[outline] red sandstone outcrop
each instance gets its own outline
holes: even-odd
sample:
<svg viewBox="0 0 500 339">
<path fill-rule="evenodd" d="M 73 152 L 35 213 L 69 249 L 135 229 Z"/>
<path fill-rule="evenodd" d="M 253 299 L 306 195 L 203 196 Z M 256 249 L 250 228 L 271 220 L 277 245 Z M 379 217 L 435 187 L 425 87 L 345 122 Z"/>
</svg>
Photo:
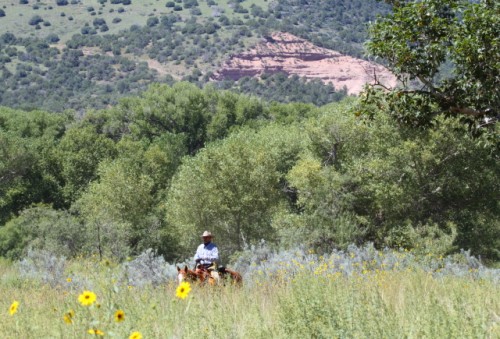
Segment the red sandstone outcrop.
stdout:
<svg viewBox="0 0 500 339">
<path fill-rule="evenodd" d="M 259 76 L 264 73 L 272 73 L 283 72 L 290 75 L 294 74 L 310 79 L 319 78 L 325 83 L 332 83 L 338 90 L 346 86 L 349 94 L 358 94 L 366 83 L 373 83 L 376 77 L 378 81 L 389 87 L 395 87 L 396 79 L 394 75 L 381 65 L 341 54 L 335 51 L 316 46 L 309 42 L 288 33 L 274 33 L 264 41 L 256 45 L 251 51 L 232 56 L 227 60 L 219 71 L 214 74 L 214 79 L 218 80 L 227 79 L 237 80 L 246 76 Z"/>
</svg>

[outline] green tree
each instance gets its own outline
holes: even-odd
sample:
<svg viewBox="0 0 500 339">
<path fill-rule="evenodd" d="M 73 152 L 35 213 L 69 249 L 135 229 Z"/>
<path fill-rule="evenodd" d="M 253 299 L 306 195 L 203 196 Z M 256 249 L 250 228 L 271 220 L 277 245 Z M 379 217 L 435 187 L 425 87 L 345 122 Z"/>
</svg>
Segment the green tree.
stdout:
<svg viewBox="0 0 500 339">
<path fill-rule="evenodd" d="M 221 247 L 226 254 L 243 248 L 262 239 L 273 239 L 275 234 L 271 222 L 273 213 L 287 207 L 286 187 L 283 176 L 293 165 L 298 154 L 303 148 L 303 137 L 297 128 L 272 125 L 257 133 L 248 129 L 232 134 L 222 141 L 210 144 L 194 157 L 185 160 L 174 179 L 168 195 L 167 208 L 167 216 L 169 231 L 174 233 L 184 247 L 185 253 L 189 254 L 198 239 L 196 235 L 206 229 L 212 230 L 217 236 Z"/>
<path fill-rule="evenodd" d="M 88 184 L 97 177 L 97 167 L 102 160 L 113 157 L 116 154 L 114 142 L 102 135 L 97 133 L 94 126 L 88 125 L 76 126 L 67 131 L 58 146 L 57 154 L 61 165 L 61 176 L 64 186 L 63 190 L 66 201 L 70 203 L 78 199 L 83 190 L 85 190 Z"/>
<path fill-rule="evenodd" d="M 153 201 L 151 191 L 154 182 L 147 175 L 138 175 L 134 168 L 130 168 L 119 160 L 109 162 L 100 163 L 98 174 L 99 180 L 92 182 L 74 206 L 81 214 L 84 220 L 89 237 L 89 243 L 90 251 L 98 253 L 100 257 L 112 256 L 122 259 L 139 249 L 142 241 L 148 244 L 148 239 L 158 234 L 157 230 L 151 229 L 158 225 L 154 221 L 147 225 L 151 220 L 148 216 Z"/>
<path fill-rule="evenodd" d="M 41 202 L 52 203 L 56 206 L 61 206 L 61 189 L 59 179 L 59 168 L 55 148 L 58 142 L 64 133 L 69 117 L 65 115 L 60 115 L 39 111 L 28 112 L 4 108 L 0 108 L 0 225 L 10 217 L 32 204 Z"/>
<path fill-rule="evenodd" d="M 310 153 L 305 153 L 287 175 L 290 185 L 297 190 L 297 205 L 302 209 L 298 220 L 285 215 L 283 223 L 292 221 L 312 238 L 306 239 L 320 246 L 345 245 L 351 242 L 373 241 L 379 246 L 427 247 L 429 251 L 438 250 L 443 252 L 458 248 L 471 249 L 475 253 L 493 259 L 498 258 L 498 242 L 500 230 L 497 220 L 500 214 L 498 174 L 500 165 L 490 155 L 490 149 L 483 147 L 487 135 L 472 138 L 458 118 L 437 117 L 433 121 L 434 129 L 420 129 L 401 126 L 385 112 L 379 112 L 369 121 L 359 118 L 347 107 L 332 105 L 325 109 L 323 116 L 310 121 L 305 125 L 311 142 Z"/>
<path fill-rule="evenodd" d="M 433 0 L 409 1 L 387 0 L 393 7 L 393 13 L 376 21 L 370 28 L 370 39 L 367 46 L 372 55 L 382 58 L 402 83 L 402 88 L 393 89 L 379 100 L 379 104 L 385 102 L 392 115 L 407 123 L 419 125 L 429 125 L 435 115 L 442 114 L 462 117 L 478 128 L 491 127 L 498 138 L 498 130 L 493 126 L 499 117 L 500 97 L 498 89 L 500 85 L 500 45 L 498 39 L 500 35 L 500 6 L 497 1 L 485 0 L 476 1 L 460 0 Z M 367 93 L 369 97 L 374 95 L 373 90 L 384 86 L 377 84 Z M 446 64 L 452 64 L 452 72 L 446 72 Z"/>
<path fill-rule="evenodd" d="M 108 130 L 120 133 L 130 133 L 135 140 L 143 139 L 152 140 L 161 136 L 166 133 L 172 135 L 183 136 L 189 154 L 194 154 L 208 142 L 224 137 L 233 128 L 254 123 L 260 119 L 266 119 L 266 110 L 259 100 L 241 95 L 236 95 L 228 92 L 216 91 L 211 86 L 202 90 L 192 84 L 181 82 L 172 86 L 156 84 L 151 86 L 140 97 L 123 99 L 120 104 L 106 113 L 108 121 L 104 127 Z"/>
</svg>

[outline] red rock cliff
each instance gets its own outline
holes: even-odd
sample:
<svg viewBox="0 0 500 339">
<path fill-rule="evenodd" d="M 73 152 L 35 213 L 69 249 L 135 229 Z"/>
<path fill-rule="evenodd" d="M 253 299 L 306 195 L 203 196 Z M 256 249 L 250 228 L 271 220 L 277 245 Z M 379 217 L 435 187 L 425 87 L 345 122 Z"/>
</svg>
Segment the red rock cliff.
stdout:
<svg viewBox="0 0 500 339">
<path fill-rule="evenodd" d="M 338 89 L 342 89 L 345 85 L 349 94 L 358 94 L 366 83 L 373 83 L 376 74 L 377 80 L 387 86 L 392 87 L 396 86 L 396 77 L 381 65 L 341 54 L 335 51 L 316 46 L 307 41 L 287 33 L 275 33 L 255 46 L 253 50 L 240 54 L 231 56 L 224 64 L 220 70 L 213 75 L 215 80 L 229 79 L 236 80 L 245 76 L 259 76 L 264 73 L 284 72 L 290 75 L 294 74 L 311 79 L 318 78 L 325 83 L 331 83 Z"/>
</svg>

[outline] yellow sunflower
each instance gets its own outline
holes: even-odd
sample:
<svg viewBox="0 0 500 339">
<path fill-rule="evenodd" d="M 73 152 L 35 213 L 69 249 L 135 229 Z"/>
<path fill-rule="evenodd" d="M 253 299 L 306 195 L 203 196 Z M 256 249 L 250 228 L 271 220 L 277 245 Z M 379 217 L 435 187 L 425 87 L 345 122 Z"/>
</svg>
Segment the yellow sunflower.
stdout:
<svg viewBox="0 0 500 339">
<path fill-rule="evenodd" d="M 70 311 L 64 314 L 63 319 L 65 323 L 70 324 L 73 322 L 73 318 L 75 314 L 74 310 L 70 310 Z"/>
<path fill-rule="evenodd" d="M 129 337 L 129 339 L 142 339 L 143 337 L 141 333 L 137 331 L 134 332 L 133 331 Z"/>
<path fill-rule="evenodd" d="M 125 314 L 123 310 L 117 310 L 114 315 L 114 318 L 116 322 L 121 322 L 125 320 Z"/>
<path fill-rule="evenodd" d="M 9 309 L 9 312 L 11 316 L 15 314 L 17 311 L 19 304 L 19 302 L 18 301 L 14 301 L 11 305 Z"/>
<path fill-rule="evenodd" d="M 78 298 L 79 302 L 83 305 L 85 306 L 89 306 L 93 304 L 96 300 L 96 296 L 93 292 L 89 291 L 84 291 Z"/>
<path fill-rule="evenodd" d="M 95 328 L 93 329 L 89 329 L 87 332 L 90 334 L 97 336 L 104 336 L 104 332 L 103 332 L 100 330 Z"/>
<path fill-rule="evenodd" d="M 191 290 L 191 286 L 190 286 L 189 282 L 182 282 L 178 287 L 176 291 L 176 296 L 181 299 L 185 299 L 188 295 Z"/>
</svg>

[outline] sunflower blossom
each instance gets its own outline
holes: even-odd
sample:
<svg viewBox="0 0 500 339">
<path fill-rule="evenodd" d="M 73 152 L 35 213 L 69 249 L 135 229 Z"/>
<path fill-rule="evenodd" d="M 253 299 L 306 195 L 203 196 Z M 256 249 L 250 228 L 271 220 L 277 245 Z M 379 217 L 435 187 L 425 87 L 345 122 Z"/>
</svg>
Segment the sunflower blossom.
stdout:
<svg viewBox="0 0 500 339">
<path fill-rule="evenodd" d="M 9 312 L 11 316 L 15 314 L 17 311 L 19 304 L 19 302 L 18 301 L 14 301 L 11 305 L 9 309 Z"/>
<path fill-rule="evenodd" d="M 125 314 L 123 310 L 117 310 L 114 315 L 114 318 L 116 322 L 121 322 L 125 320 Z"/>
<path fill-rule="evenodd" d="M 191 286 L 190 286 L 189 282 L 182 282 L 178 287 L 176 291 L 176 296 L 181 299 L 185 299 L 188 295 L 191 290 Z"/>
<path fill-rule="evenodd" d="M 75 314 L 74 310 L 70 309 L 69 312 L 65 313 L 63 317 L 64 322 L 68 324 L 72 324 L 73 323 L 73 319 Z"/>
<path fill-rule="evenodd" d="M 142 339 L 143 337 L 141 333 L 137 331 L 134 332 L 133 331 L 129 337 L 129 339 Z"/>
<path fill-rule="evenodd" d="M 79 302 L 83 305 L 85 306 L 89 306 L 93 304 L 96 300 L 96 296 L 93 292 L 89 291 L 84 291 L 78 298 Z"/>
<path fill-rule="evenodd" d="M 100 330 L 95 328 L 93 329 L 89 329 L 87 332 L 90 334 L 97 336 L 104 336 L 104 332 L 103 332 Z"/>
</svg>

